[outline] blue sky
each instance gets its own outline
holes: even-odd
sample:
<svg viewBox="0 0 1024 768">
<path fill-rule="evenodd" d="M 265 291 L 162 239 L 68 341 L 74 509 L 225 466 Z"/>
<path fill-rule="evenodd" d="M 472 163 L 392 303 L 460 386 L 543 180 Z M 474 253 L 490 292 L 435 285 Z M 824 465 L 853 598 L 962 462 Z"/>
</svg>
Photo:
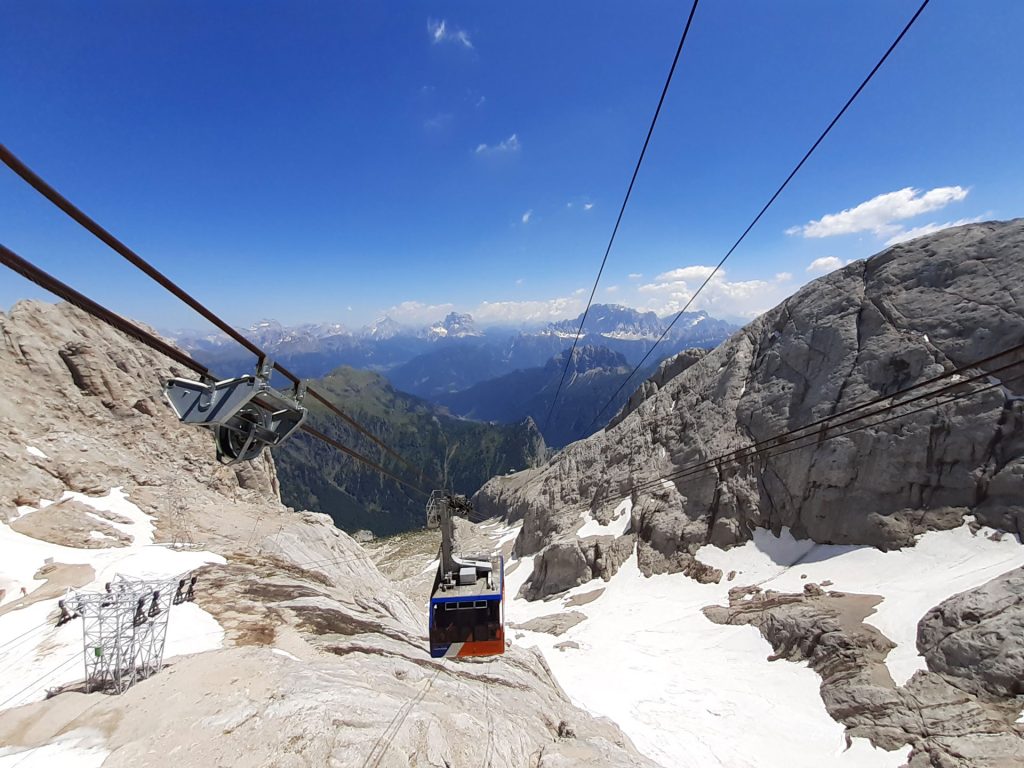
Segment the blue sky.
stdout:
<svg viewBox="0 0 1024 768">
<path fill-rule="evenodd" d="M 450 309 L 472 312 L 488 323 L 569 316 L 580 312 L 610 232 L 686 16 L 688 1 L 518 3 L 50 2 L 7 0 L 0 35 L 0 141 L 106 227 L 234 324 L 272 316 L 285 322 L 336 321 L 355 327 L 387 312 L 408 323 L 434 320 Z M 744 317 L 768 308 L 822 270 L 875 252 L 909 232 L 962 220 L 1024 216 L 1024 56 L 1024 4 L 1014 0 L 934 1 L 894 55 L 697 304 L 721 316 Z M 677 308 L 727 249 L 918 7 L 904 0 L 740 2 L 703 0 L 596 299 L 667 312 Z M 10 172 L 0 167 L 2 242 L 108 306 L 160 327 L 203 327 L 197 318 L 63 216 Z M 0 308 L 41 292 L 11 273 L 0 274 Z"/>
</svg>

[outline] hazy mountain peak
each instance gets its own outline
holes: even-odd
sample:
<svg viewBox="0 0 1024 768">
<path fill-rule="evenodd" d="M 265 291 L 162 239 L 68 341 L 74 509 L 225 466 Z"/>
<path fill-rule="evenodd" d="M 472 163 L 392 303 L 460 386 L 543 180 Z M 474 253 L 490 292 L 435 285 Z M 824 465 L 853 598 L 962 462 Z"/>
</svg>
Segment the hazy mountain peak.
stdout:
<svg viewBox="0 0 1024 768">
<path fill-rule="evenodd" d="M 470 336 L 479 336 L 483 335 L 475 326 L 472 316 L 467 313 L 450 312 L 443 320 L 430 326 L 426 331 L 428 338 L 434 339 L 445 338 L 454 338 Z"/>
</svg>

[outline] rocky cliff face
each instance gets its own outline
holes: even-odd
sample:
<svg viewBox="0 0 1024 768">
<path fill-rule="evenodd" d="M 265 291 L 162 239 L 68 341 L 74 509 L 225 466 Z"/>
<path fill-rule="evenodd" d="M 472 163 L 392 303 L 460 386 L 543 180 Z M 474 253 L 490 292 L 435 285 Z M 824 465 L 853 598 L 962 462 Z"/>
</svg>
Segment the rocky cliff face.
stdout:
<svg viewBox="0 0 1024 768">
<path fill-rule="evenodd" d="M 1016 569 L 977 588 L 951 597 L 928 613 L 918 624 L 918 647 L 927 662 L 928 671 L 917 671 L 904 686 L 895 685 L 882 660 L 894 644 L 870 625 L 862 623 L 881 598 L 826 591 L 816 584 L 806 583 L 803 595 L 768 593 L 741 588 L 731 595 L 730 605 L 705 608 L 705 614 L 716 623 L 756 626 L 776 651 L 770 660 L 805 661 L 822 676 L 821 695 L 830 714 L 848 727 L 848 737 L 864 736 L 887 750 L 910 744 L 909 768 L 945 767 L 990 768 L 1024 764 L 1024 726 L 1018 724 L 1024 648 L 1024 600 L 1020 591 L 1024 583 L 1024 569 Z"/>
<path fill-rule="evenodd" d="M 564 449 L 546 467 L 489 482 L 476 497 L 478 509 L 524 521 L 516 547 L 521 556 L 539 552 L 575 530 L 585 509 L 601 520 L 623 497 L 633 498 L 631 534 L 637 536 L 641 567 L 646 572 L 692 570 L 695 550 L 708 542 L 726 548 L 750 539 L 752 529 L 790 527 L 796 536 L 820 542 L 869 544 L 886 550 L 911 545 L 920 531 L 959 526 L 971 512 L 983 523 L 1019 534 L 1024 530 L 1024 398 L 1023 365 L 1001 375 L 1004 385 L 969 398 L 805 448 L 743 464 L 730 464 L 674 482 L 656 482 L 675 470 L 775 436 L 1024 342 L 1024 219 L 958 227 L 894 247 L 813 282 L 700 359 L 684 359 L 680 373 L 644 388 L 609 429 Z M 985 386 L 983 382 L 964 386 L 965 393 Z M 1024 360 L 1020 353 L 995 365 Z M 581 570 L 587 557 L 573 559 Z M 634 485 L 656 481 L 637 492 Z"/>
<path fill-rule="evenodd" d="M 0 745 L 19 750 L 61 740 L 109 754 L 104 765 L 204 766 L 224 765 L 649 766 L 614 725 L 587 715 L 569 703 L 537 653 L 513 648 L 505 657 L 473 661 L 431 661 L 426 650 L 424 611 L 381 575 L 363 549 L 322 515 L 295 512 L 280 504 L 272 459 L 232 468 L 217 466 L 208 434 L 179 425 L 159 397 L 159 379 L 177 372 L 167 361 L 68 306 L 22 302 L 0 318 L 0 433 L 0 521 L 13 519 L 18 505 L 39 505 L 41 499 L 58 499 L 68 490 L 98 495 L 117 485 L 156 522 L 156 542 L 169 540 L 177 527 L 187 527 L 191 539 L 226 558 L 227 564 L 207 566 L 200 574 L 198 601 L 228 632 L 224 649 L 172 659 L 168 668 L 118 697 L 71 692 L 0 714 Z M 75 531 L 63 531 L 62 545 L 74 546 Z M 20 608 L 7 602 L 0 621 Z M 0 577 L 6 556 L 0 551 Z M 5 665 L 4 675 L 19 673 Z"/>
</svg>

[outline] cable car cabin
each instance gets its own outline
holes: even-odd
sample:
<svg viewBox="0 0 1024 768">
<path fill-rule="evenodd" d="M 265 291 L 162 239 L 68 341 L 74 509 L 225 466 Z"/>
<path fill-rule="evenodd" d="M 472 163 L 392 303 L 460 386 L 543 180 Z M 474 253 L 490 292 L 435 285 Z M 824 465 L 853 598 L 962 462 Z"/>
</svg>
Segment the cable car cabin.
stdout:
<svg viewBox="0 0 1024 768">
<path fill-rule="evenodd" d="M 431 657 L 459 657 L 503 654 L 505 647 L 503 620 L 503 558 L 499 556 L 489 562 L 454 558 L 456 568 L 445 574 L 443 560 L 439 564 L 430 601 L 429 634 Z"/>
<path fill-rule="evenodd" d="M 435 490 L 431 495 L 426 508 L 427 528 L 440 528 L 441 538 L 437 572 L 430 598 L 429 615 L 429 641 L 431 657 L 487 656 L 503 653 L 505 648 L 503 617 L 504 574 L 502 557 L 472 556 L 458 556 L 454 554 L 454 534 L 453 515 L 468 517 L 472 512 L 472 503 L 463 496 Z"/>
</svg>

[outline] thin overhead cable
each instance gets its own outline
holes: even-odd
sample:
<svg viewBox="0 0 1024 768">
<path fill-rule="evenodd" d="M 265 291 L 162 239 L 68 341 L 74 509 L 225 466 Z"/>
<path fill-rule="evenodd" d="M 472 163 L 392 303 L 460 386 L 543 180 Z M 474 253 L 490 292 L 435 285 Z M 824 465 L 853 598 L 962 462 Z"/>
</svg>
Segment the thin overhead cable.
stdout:
<svg viewBox="0 0 1024 768">
<path fill-rule="evenodd" d="M 912 416 L 922 412 L 963 400 L 1023 379 L 1024 374 L 1020 374 L 1000 382 L 994 382 L 975 390 L 954 394 L 939 402 L 927 403 L 907 412 L 895 413 L 882 420 L 865 423 L 841 432 L 825 432 L 820 435 L 808 435 L 812 440 L 799 444 L 784 443 L 778 446 L 760 449 L 742 457 L 726 460 L 736 463 L 744 463 L 751 459 L 771 459 L 795 451 L 804 449 L 831 440 Z M 718 471 L 723 461 L 708 467 L 700 467 L 680 473 L 671 473 L 663 477 L 630 486 L 629 491 L 643 491 L 667 481 L 677 481 L 691 477 Z M 877 414 L 871 414 L 845 423 L 851 423 L 865 419 Z"/>
<path fill-rule="evenodd" d="M 801 426 L 720 455 L 677 469 L 673 475 L 696 469 L 711 468 L 723 462 L 741 461 L 757 453 L 760 449 L 786 444 L 809 437 L 817 439 L 825 431 L 849 424 L 858 420 L 890 411 L 980 380 L 987 377 L 1024 365 L 1022 361 L 1011 362 L 987 371 L 983 371 L 967 378 L 960 378 L 964 373 L 1003 358 L 1024 353 L 1024 344 L 1020 344 L 993 355 L 947 371 L 940 375 L 885 396 L 881 396 Z M 953 380 L 950 384 L 907 399 L 894 400 L 947 380 Z M 886 402 L 890 403 L 874 411 L 848 418 L 853 414 Z"/>
<path fill-rule="evenodd" d="M 31 169 L 5 146 L 0 143 L 0 159 L 13 171 L 58 208 L 113 250 L 258 358 L 260 362 L 268 358 L 266 353 L 259 347 L 167 277 L 72 203 Z M 313 388 L 307 388 L 307 395 L 316 400 L 395 459 L 423 478 L 423 471 L 417 468 L 361 424 Z M 299 384 L 300 378 L 276 361 L 273 368 L 295 384 Z"/>
<path fill-rule="evenodd" d="M 641 368 L 653 352 L 664 339 L 670 330 L 719 271 L 724 264 L 776 200 L 861 93 L 908 32 L 928 5 L 931 0 L 923 0 L 920 6 L 872 69 L 808 150 L 726 253 L 661 334 L 656 341 L 613 394 L 597 413 L 590 427 L 597 423 L 601 415 L 615 400 L 624 387 Z"/>
<path fill-rule="evenodd" d="M 182 351 L 155 337 L 122 317 L 100 305 L 64 283 L 35 266 L 0 243 L 0 263 L 21 275 L 32 282 L 127 335 L 148 346 L 180 364 L 190 368 L 205 376 L 211 374 L 206 367 Z"/>
<path fill-rule="evenodd" d="M 879 403 L 878 398 L 835 415 L 722 454 L 681 467 L 665 475 L 630 485 L 629 491 L 645 491 L 667 481 L 679 481 L 703 474 L 718 471 L 727 463 L 743 464 L 755 458 L 770 458 L 871 427 L 879 425 L 1003 386 L 1007 383 L 1024 378 L 1024 372 L 1003 381 L 997 380 L 983 387 L 964 393 L 954 393 L 952 397 L 939 403 L 926 404 L 913 410 L 894 413 L 912 404 L 931 399 L 1012 369 L 1024 367 L 1024 360 L 1017 360 L 966 378 L 959 378 L 960 372 L 975 368 L 994 359 L 1024 352 L 1024 345 L 1018 345 L 1000 353 L 947 372 L 941 376 L 920 383 L 887 397 L 892 398 L 935 383 L 943 379 L 953 379 L 945 386 L 919 394 L 911 398 L 893 402 L 878 409 L 833 422 L 855 412 Z M 891 413 L 895 414 L 880 421 L 866 423 L 843 432 L 836 432 L 837 429 Z"/>
<path fill-rule="evenodd" d="M 212 372 L 190 356 L 95 302 L 21 257 L 0 243 L 0 264 L 6 266 L 32 282 L 161 354 L 185 366 L 212 377 Z M 300 430 L 326 443 L 383 475 L 423 495 L 429 495 L 425 490 L 411 482 L 405 480 L 368 458 L 308 425 L 303 425 Z"/>
<path fill-rule="evenodd" d="M 691 25 L 699 0 L 694 0 L 686 22 L 669 71 L 639 157 L 636 164 L 605 252 L 584 312 L 581 317 L 580 324 L 567 359 L 556 391 L 544 423 L 544 431 L 549 423 L 570 365 L 610 252 L 612 247 L 656 124 Z"/>
</svg>

